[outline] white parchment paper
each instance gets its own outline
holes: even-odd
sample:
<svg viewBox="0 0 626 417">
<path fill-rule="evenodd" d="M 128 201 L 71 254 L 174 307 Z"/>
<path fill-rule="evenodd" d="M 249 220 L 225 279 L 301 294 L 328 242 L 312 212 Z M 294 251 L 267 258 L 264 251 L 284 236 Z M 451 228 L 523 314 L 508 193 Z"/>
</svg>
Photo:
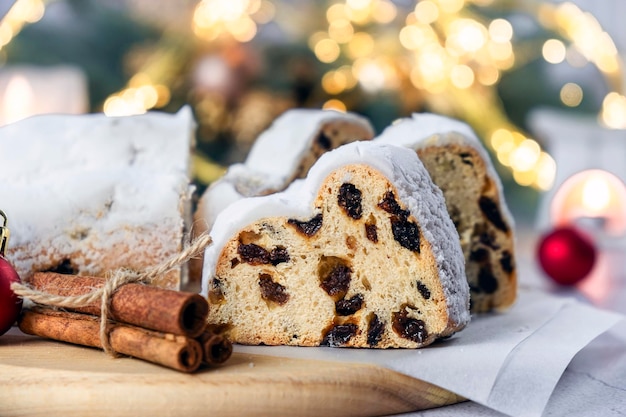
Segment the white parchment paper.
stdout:
<svg viewBox="0 0 626 417">
<path fill-rule="evenodd" d="M 515 305 L 507 313 L 485 315 L 474 317 L 466 329 L 449 339 L 421 349 L 412 350 L 396 349 L 390 350 L 335 348 L 320 347 L 312 348 L 277 346 L 235 346 L 236 352 L 305 359 L 368 363 L 382 366 L 439 386 L 479 403 L 512 416 L 540 416 L 561 375 L 574 355 L 597 336 L 625 317 L 618 314 L 596 309 L 573 299 L 556 297 L 536 290 L 522 290 Z"/>
</svg>

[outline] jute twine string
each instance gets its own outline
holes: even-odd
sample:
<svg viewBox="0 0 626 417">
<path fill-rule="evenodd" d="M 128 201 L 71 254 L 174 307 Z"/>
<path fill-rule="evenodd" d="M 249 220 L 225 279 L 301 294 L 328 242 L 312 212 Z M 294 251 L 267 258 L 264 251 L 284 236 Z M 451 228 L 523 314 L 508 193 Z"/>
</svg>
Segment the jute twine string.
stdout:
<svg viewBox="0 0 626 417">
<path fill-rule="evenodd" d="M 100 301 L 101 305 L 100 328 L 99 336 L 103 350 L 111 356 L 117 356 L 116 352 L 112 349 L 109 338 L 109 333 L 107 329 L 111 297 L 120 286 L 131 283 L 151 284 L 159 277 L 202 253 L 204 249 L 211 244 L 212 240 L 208 233 L 204 233 L 193 240 L 190 245 L 168 260 L 145 271 L 139 272 L 123 268 L 112 271 L 108 274 L 104 285 L 85 294 L 74 296 L 60 296 L 43 292 L 21 283 L 13 283 L 11 287 L 15 294 L 27 298 L 36 303 L 55 307 L 70 308 L 84 307 Z"/>
</svg>

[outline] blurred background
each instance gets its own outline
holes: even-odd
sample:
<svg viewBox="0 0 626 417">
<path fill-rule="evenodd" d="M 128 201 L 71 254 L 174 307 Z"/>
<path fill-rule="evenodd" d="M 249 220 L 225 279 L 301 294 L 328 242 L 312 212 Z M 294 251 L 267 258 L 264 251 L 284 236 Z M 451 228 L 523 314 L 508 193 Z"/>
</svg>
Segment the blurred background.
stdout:
<svg viewBox="0 0 626 417">
<path fill-rule="evenodd" d="M 37 113 L 74 113 L 103 112 L 113 117 L 155 111 L 176 112 L 184 105 L 191 105 L 198 124 L 198 144 L 194 157 L 194 179 L 200 191 L 220 175 L 226 165 L 243 160 L 255 138 L 281 113 L 293 107 L 331 108 L 358 113 L 370 118 L 378 133 L 396 119 L 416 112 L 431 111 L 468 121 L 490 151 L 505 186 L 508 201 L 517 221 L 541 224 L 543 218 L 602 218 L 608 232 L 625 233 L 626 201 L 624 182 L 626 175 L 626 102 L 621 52 L 626 51 L 626 1 L 447 0 L 174 0 L 0 0 L 0 126 Z"/>
</svg>

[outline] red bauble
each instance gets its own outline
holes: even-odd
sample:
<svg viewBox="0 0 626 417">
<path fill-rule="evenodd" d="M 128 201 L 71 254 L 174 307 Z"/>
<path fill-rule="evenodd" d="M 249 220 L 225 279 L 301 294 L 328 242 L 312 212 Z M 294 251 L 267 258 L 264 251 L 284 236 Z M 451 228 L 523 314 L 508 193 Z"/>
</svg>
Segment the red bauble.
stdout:
<svg viewBox="0 0 626 417">
<path fill-rule="evenodd" d="M 0 335 L 1 335 L 8 331 L 17 319 L 22 307 L 22 299 L 13 292 L 10 287 L 13 282 L 20 282 L 20 278 L 15 270 L 7 260 L 0 256 Z"/>
<path fill-rule="evenodd" d="M 538 256 L 539 262 L 546 274 L 556 282 L 562 285 L 572 285 L 582 280 L 591 272 L 596 260 L 596 249 L 591 239 L 585 234 L 573 227 L 568 226 L 558 228 L 543 236 L 538 247 Z"/>
</svg>

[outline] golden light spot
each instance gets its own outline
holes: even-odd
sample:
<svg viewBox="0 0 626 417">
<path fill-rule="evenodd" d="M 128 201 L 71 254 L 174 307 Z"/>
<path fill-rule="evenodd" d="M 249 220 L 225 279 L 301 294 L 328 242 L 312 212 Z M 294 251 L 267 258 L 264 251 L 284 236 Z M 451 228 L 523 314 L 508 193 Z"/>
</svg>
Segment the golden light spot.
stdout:
<svg viewBox="0 0 626 417">
<path fill-rule="evenodd" d="M 365 32 L 356 32 L 351 41 L 347 46 L 349 56 L 354 59 L 366 56 L 372 53 L 374 46 L 374 41 L 371 35 Z"/>
<path fill-rule="evenodd" d="M 347 17 L 345 4 L 339 3 L 335 3 L 327 9 L 326 16 L 329 24 L 338 19 L 343 19 Z"/>
<path fill-rule="evenodd" d="M 500 77 L 500 73 L 495 66 L 481 66 L 477 71 L 476 78 L 477 76 L 477 81 L 481 84 L 485 86 L 493 86 L 499 81 Z"/>
<path fill-rule="evenodd" d="M 543 44 L 542 51 L 543 56 L 546 61 L 553 64 L 557 64 L 563 62 L 566 56 L 566 48 L 563 42 L 559 40 L 555 39 L 549 39 Z"/>
<path fill-rule="evenodd" d="M 416 20 L 420 23 L 424 24 L 428 24 L 432 23 L 438 19 L 439 15 L 439 10 L 437 6 L 432 1 L 428 0 L 422 0 L 424 1 L 419 1 L 415 7 L 415 14 Z"/>
<path fill-rule="evenodd" d="M 314 50 L 316 45 L 321 41 L 325 39 L 328 39 L 328 35 L 326 32 L 322 31 L 318 31 L 313 33 L 309 36 L 307 44 L 311 50 Z"/>
<path fill-rule="evenodd" d="M 463 0 L 436 0 L 438 4 L 440 9 L 445 13 L 453 14 L 459 12 L 463 8 L 465 1 Z"/>
<path fill-rule="evenodd" d="M 331 109 L 340 111 L 345 112 L 347 111 L 346 105 L 341 101 L 337 99 L 330 99 L 323 104 L 322 108 L 326 110 L 327 110 Z"/>
<path fill-rule="evenodd" d="M 355 75 L 365 91 L 374 92 L 380 90 L 385 86 L 386 77 L 385 70 L 381 64 L 373 60 L 363 59 L 356 62 L 354 68 Z"/>
<path fill-rule="evenodd" d="M 348 89 L 354 88 L 357 85 L 358 81 L 354 74 L 353 67 L 349 65 L 343 65 L 335 71 L 342 74 L 346 84 L 345 83 L 345 88 Z"/>
<path fill-rule="evenodd" d="M 345 9 L 347 17 L 352 21 L 359 24 L 365 24 L 370 20 L 371 16 L 371 0 L 347 0 Z"/>
<path fill-rule="evenodd" d="M 487 40 L 487 31 L 485 27 L 477 21 L 470 19 L 455 19 L 450 26 L 450 32 L 446 40 L 446 48 L 456 55 L 463 55 L 463 54 L 476 52 L 484 46 Z"/>
<path fill-rule="evenodd" d="M 611 92 L 604 98 L 600 118 L 603 123 L 609 128 L 618 129 L 626 129 L 626 97 L 616 92 Z"/>
<path fill-rule="evenodd" d="M 314 48 L 314 52 L 316 56 L 321 62 L 326 63 L 332 63 L 339 57 L 340 53 L 340 49 L 338 45 L 334 40 L 330 39 L 324 39 L 316 43 Z"/>
<path fill-rule="evenodd" d="M 346 5 L 351 8 L 355 10 L 364 9 L 369 7 L 372 2 L 372 0 L 346 0 Z"/>
<path fill-rule="evenodd" d="M 238 41 L 243 43 L 248 42 L 253 39 L 257 32 L 257 28 L 256 24 L 249 16 L 243 16 L 235 21 L 225 23 L 231 35 Z"/>
<path fill-rule="evenodd" d="M 473 70 L 469 66 L 465 65 L 455 65 L 452 69 L 450 76 L 451 81 L 454 86 L 461 89 L 465 89 L 471 87 L 474 82 L 475 77 Z"/>
<path fill-rule="evenodd" d="M 512 168 L 517 171 L 530 171 L 535 165 L 539 158 L 541 150 L 537 142 L 531 139 L 526 139 L 518 146 L 513 150 L 509 156 L 509 163 Z"/>
<path fill-rule="evenodd" d="M 509 130 L 501 128 L 502 129 L 498 129 L 492 133 L 490 139 L 490 143 L 493 149 L 498 149 L 506 143 L 509 142 L 514 145 L 514 139 L 512 134 Z"/>
<path fill-rule="evenodd" d="M 374 3 L 372 12 L 373 18 L 377 23 L 382 24 L 386 24 L 392 22 L 396 18 L 397 14 L 397 9 L 395 5 L 390 1 L 383 1 L 379 0 Z"/>
<path fill-rule="evenodd" d="M 581 87 L 577 84 L 573 83 L 567 83 L 560 89 L 560 98 L 563 103 L 567 106 L 571 107 L 575 107 L 579 105 L 582 101 L 583 97 L 583 91 Z"/>
<path fill-rule="evenodd" d="M 436 41 L 436 36 L 431 27 L 426 25 L 410 25 L 402 28 L 399 34 L 400 44 L 408 50 L 415 50 L 420 48 L 426 44 L 426 43 Z"/>
<path fill-rule="evenodd" d="M 552 157 L 548 154 L 544 152 L 541 152 L 537 165 L 536 170 L 537 174 L 535 184 L 540 190 L 546 191 L 550 189 L 553 185 L 556 174 L 556 163 Z"/>
<path fill-rule="evenodd" d="M 513 34 L 513 28 L 510 22 L 504 19 L 494 19 L 489 25 L 488 31 L 491 38 L 493 40 L 500 43 L 507 42 L 511 41 Z"/>
<path fill-rule="evenodd" d="M 496 155 L 499 162 L 506 167 L 510 167 L 510 162 L 509 158 L 511 154 L 515 147 L 514 142 L 505 142 L 499 146 L 496 150 Z"/>
<path fill-rule="evenodd" d="M 517 171 L 513 170 L 513 176 L 514 180 L 521 186 L 531 186 L 536 180 L 536 172 L 532 170 L 526 171 Z"/>
<path fill-rule="evenodd" d="M 345 43 L 349 42 L 352 38 L 354 34 L 354 29 L 351 23 L 348 19 L 342 18 L 340 19 L 336 19 L 331 22 L 329 26 L 328 33 L 331 39 L 335 40 L 338 43 Z"/>
<path fill-rule="evenodd" d="M 342 92 L 346 89 L 347 84 L 345 75 L 339 71 L 328 71 L 322 78 L 322 88 L 329 94 L 334 95 L 338 94 Z"/>
</svg>

